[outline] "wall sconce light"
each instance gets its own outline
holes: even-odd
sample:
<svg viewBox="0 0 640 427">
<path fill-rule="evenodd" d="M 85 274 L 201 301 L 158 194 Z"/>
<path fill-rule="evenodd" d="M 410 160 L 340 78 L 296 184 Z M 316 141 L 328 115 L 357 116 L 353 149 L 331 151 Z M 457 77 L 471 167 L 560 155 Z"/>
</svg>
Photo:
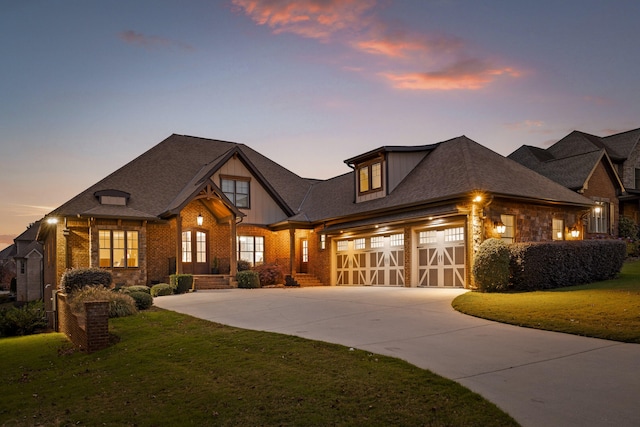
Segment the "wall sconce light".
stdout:
<svg viewBox="0 0 640 427">
<path fill-rule="evenodd" d="M 506 231 L 506 227 L 504 223 L 500 222 L 494 222 L 494 227 L 497 233 L 502 234 L 504 234 Z"/>
<path fill-rule="evenodd" d="M 573 238 L 575 238 L 579 237 L 580 233 L 580 231 L 575 226 L 570 228 L 570 233 Z"/>
<path fill-rule="evenodd" d="M 600 207 L 602 206 L 597 206 L 594 208 L 594 212 L 597 214 L 599 214 L 600 213 L 602 208 Z"/>
<path fill-rule="evenodd" d="M 56 224 L 58 223 L 58 219 L 55 217 L 50 217 L 47 219 L 47 223 L 50 224 Z"/>
<path fill-rule="evenodd" d="M 200 214 L 199 214 L 196 219 L 197 223 L 198 226 L 202 226 L 203 224 L 203 216 Z"/>
<path fill-rule="evenodd" d="M 473 202 L 478 203 L 482 201 L 482 197 L 481 195 L 477 195 L 473 198 Z"/>
<path fill-rule="evenodd" d="M 557 234 L 557 239 L 560 240 L 562 239 L 563 235 L 562 231 L 558 231 Z"/>
</svg>

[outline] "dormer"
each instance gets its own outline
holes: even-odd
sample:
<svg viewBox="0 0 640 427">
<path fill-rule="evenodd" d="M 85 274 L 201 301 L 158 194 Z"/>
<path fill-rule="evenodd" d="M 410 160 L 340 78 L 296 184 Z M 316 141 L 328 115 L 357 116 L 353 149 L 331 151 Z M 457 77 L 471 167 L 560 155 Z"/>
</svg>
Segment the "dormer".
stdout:
<svg viewBox="0 0 640 427">
<path fill-rule="evenodd" d="M 417 165 L 436 145 L 426 145 L 424 146 L 385 146 L 346 160 L 347 165 L 354 169 L 355 201 L 357 203 L 384 197 L 391 193 Z"/>
<path fill-rule="evenodd" d="M 94 193 L 94 195 L 99 201 L 101 205 L 126 206 L 129 198 L 130 198 L 130 194 L 126 192 L 118 190 L 101 190 Z"/>
</svg>

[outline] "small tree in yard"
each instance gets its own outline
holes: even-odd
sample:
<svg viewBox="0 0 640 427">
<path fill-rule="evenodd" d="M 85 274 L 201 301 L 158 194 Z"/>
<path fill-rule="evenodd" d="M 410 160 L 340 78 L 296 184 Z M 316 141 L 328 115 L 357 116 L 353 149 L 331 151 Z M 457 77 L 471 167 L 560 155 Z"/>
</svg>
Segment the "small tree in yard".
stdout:
<svg viewBox="0 0 640 427">
<path fill-rule="evenodd" d="M 479 291 L 484 292 L 497 292 L 506 290 L 509 284 L 510 270 L 510 250 L 506 243 L 499 239 L 492 238 L 484 241 L 480 246 L 475 256 L 474 262 L 472 270 L 476 285 Z"/>
</svg>

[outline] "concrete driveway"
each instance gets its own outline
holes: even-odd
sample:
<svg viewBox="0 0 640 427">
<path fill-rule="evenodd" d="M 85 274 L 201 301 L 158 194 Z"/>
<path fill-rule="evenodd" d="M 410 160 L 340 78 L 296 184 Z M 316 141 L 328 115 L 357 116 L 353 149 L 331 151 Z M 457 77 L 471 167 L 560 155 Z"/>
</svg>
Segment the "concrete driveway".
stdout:
<svg viewBox="0 0 640 427">
<path fill-rule="evenodd" d="M 640 345 L 622 343 L 510 326 L 460 314 L 451 308 L 451 301 L 464 290 L 378 287 L 318 287 L 295 289 L 242 289 L 207 291 L 156 298 L 154 302 L 156 306 L 215 322 L 247 329 L 275 332 L 335 343 L 403 359 L 415 365 L 456 381 L 493 402 L 524 426 L 640 426 Z"/>
</svg>

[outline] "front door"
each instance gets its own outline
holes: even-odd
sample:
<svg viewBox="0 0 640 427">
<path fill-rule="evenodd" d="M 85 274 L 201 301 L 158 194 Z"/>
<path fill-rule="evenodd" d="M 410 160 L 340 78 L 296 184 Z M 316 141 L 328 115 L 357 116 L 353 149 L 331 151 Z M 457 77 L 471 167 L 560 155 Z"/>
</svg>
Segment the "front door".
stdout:
<svg viewBox="0 0 640 427">
<path fill-rule="evenodd" d="M 306 239 L 301 239 L 300 262 L 300 273 L 307 273 L 308 271 L 309 253 L 308 240 Z"/>
<path fill-rule="evenodd" d="M 186 274 L 209 274 L 210 272 L 209 268 L 208 253 L 207 249 L 208 245 L 208 235 L 206 231 L 202 230 L 189 230 L 182 232 L 182 256 L 183 272 Z"/>
</svg>

